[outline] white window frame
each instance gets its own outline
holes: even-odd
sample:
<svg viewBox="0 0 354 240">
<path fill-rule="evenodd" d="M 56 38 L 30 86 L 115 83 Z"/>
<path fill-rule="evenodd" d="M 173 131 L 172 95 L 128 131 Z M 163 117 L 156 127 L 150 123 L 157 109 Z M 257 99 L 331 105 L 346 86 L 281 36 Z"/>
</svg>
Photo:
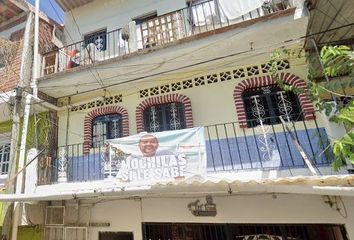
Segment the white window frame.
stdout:
<svg viewBox="0 0 354 240">
<path fill-rule="evenodd" d="M 8 173 L 10 170 L 10 163 L 11 139 L 11 132 L 6 133 L 0 134 L 0 147 L 1 145 L 2 149 L 0 149 L 0 179 L 5 179 L 8 177 Z M 1 169 L 2 169 L 4 157 L 5 153 L 4 155 L 5 146 L 8 145 L 9 152 L 8 153 L 8 158 L 9 158 L 7 162 L 8 166 L 8 172 L 6 173 L 2 173 Z"/>
</svg>

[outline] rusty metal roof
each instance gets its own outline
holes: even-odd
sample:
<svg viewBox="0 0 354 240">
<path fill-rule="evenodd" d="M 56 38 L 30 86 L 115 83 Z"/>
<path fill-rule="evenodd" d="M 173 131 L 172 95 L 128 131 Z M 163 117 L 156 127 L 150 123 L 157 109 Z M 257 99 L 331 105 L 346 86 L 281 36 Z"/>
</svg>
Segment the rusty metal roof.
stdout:
<svg viewBox="0 0 354 240">
<path fill-rule="evenodd" d="M 15 20 L 21 17 L 28 8 L 26 3 L 24 1 L 20 0 L 3 0 L 1 1 L 0 2 L 0 25 L 7 23 L 7 22 Z"/>
<path fill-rule="evenodd" d="M 346 44 L 349 41 L 353 41 L 354 35 L 354 1 L 348 0 L 316 0 L 310 13 L 310 18 L 308 28 L 308 35 L 314 34 L 316 35 L 311 36 L 316 42 L 319 45 L 342 43 Z"/>
<path fill-rule="evenodd" d="M 61 8 L 65 11 L 70 11 L 75 8 L 82 6 L 94 1 L 95 0 L 56 0 L 56 1 Z"/>
</svg>

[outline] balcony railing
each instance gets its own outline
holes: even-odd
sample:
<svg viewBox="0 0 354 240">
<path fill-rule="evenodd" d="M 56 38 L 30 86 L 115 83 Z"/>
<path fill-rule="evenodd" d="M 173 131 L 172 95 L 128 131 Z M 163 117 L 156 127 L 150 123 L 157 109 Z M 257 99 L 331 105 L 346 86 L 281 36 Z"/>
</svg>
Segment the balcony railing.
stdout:
<svg viewBox="0 0 354 240">
<path fill-rule="evenodd" d="M 331 150 L 325 128 L 319 126 L 316 120 L 306 120 L 294 122 L 285 122 L 274 125 L 259 125 L 253 128 L 240 128 L 238 122 L 234 122 L 205 126 L 205 132 L 207 159 L 207 172 L 212 173 L 227 171 L 231 171 L 235 172 L 242 171 L 265 170 L 289 170 L 291 175 L 294 169 L 306 168 L 306 165 L 295 142 L 299 143 L 312 164 L 318 171 L 321 175 L 320 167 L 326 167 L 331 163 L 332 159 Z M 62 182 L 76 182 L 102 180 L 116 175 L 110 170 L 117 168 L 110 165 L 108 153 L 108 149 L 104 143 L 97 143 L 95 148 L 92 148 L 88 154 L 84 152 L 84 144 L 78 144 L 68 145 L 59 147 L 57 152 L 50 157 L 46 157 L 44 162 L 39 162 L 39 184 L 48 184 Z M 290 136 L 293 135 L 295 139 Z"/>
<path fill-rule="evenodd" d="M 209 0 L 198 4 L 193 4 L 188 7 L 144 21 L 138 24 L 128 25 L 124 29 L 120 28 L 106 33 L 100 33 L 96 35 L 78 42 L 71 44 L 57 50 L 43 54 L 42 71 L 42 76 L 65 71 L 81 66 L 86 66 L 94 63 L 128 54 L 134 52 L 145 49 L 163 45 L 204 32 L 210 31 L 227 26 L 284 10 L 292 7 L 289 0 L 264 0 L 264 4 L 260 7 L 235 18 L 231 19 L 226 15 L 221 7 L 213 0 Z"/>
</svg>

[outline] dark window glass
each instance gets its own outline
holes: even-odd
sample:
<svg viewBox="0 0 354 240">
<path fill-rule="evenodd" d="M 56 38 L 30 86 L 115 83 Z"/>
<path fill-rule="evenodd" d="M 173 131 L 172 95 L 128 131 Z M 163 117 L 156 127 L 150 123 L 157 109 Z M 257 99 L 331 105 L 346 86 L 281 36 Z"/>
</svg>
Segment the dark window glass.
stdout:
<svg viewBox="0 0 354 240">
<path fill-rule="evenodd" d="M 111 139 L 118 138 L 122 137 L 122 118 L 121 114 L 108 114 L 110 115 L 105 115 L 96 117 L 93 121 L 92 130 L 92 137 L 93 147 L 95 147 L 100 143 L 107 139 Z"/>
<path fill-rule="evenodd" d="M 10 151 L 10 144 L 0 145 L 0 174 L 7 174 L 9 169 Z"/>
<path fill-rule="evenodd" d="M 294 121 L 299 121 L 303 120 L 303 116 L 301 112 L 301 107 L 298 98 L 296 94 L 290 91 L 285 91 L 276 85 L 271 85 L 262 87 L 248 89 L 243 92 L 242 96 L 246 113 L 248 127 L 254 127 L 261 124 L 267 124 L 269 125 L 281 123 L 280 116 L 285 122 Z"/>
<path fill-rule="evenodd" d="M 144 114 L 144 130 L 148 132 L 156 132 L 170 130 L 185 129 L 185 120 L 184 107 L 183 103 L 171 103 L 167 104 L 156 105 L 145 109 Z"/>
<path fill-rule="evenodd" d="M 318 239 L 325 240 L 348 240 L 346 229 L 344 225 L 318 224 L 236 224 L 211 223 L 156 223 L 143 223 L 143 240 L 153 240 L 162 239 L 160 240 L 175 239 L 202 240 L 283 240 Z"/>
<path fill-rule="evenodd" d="M 101 30 L 103 31 L 100 31 L 85 35 L 84 38 L 85 45 L 92 43 L 96 46 L 96 50 L 99 51 L 105 51 L 107 48 L 107 31 L 105 30 Z"/>
<path fill-rule="evenodd" d="M 132 240 L 134 239 L 133 234 L 132 232 L 99 232 L 99 240 Z"/>
</svg>

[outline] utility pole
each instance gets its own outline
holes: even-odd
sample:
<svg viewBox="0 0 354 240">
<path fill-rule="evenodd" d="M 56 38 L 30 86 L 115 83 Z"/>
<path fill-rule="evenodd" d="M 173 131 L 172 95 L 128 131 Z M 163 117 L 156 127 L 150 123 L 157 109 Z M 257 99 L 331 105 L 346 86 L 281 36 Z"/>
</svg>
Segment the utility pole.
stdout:
<svg viewBox="0 0 354 240">
<path fill-rule="evenodd" d="M 26 145 L 28 124 L 30 111 L 31 103 L 32 98 L 37 99 L 37 92 L 38 94 L 37 85 L 37 81 L 39 73 L 38 65 L 39 58 L 38 54 L 39 44 L 39 8 L 40 0 L 36 0 L 35 5 L 35 20 L 34 43 L 34 53 L 32 75 L 32 80 L 31 85 L 33 92 L 33 97 L 31 94 L 27 94 L 25 104 L 21 141 L 18 165 L 18 169 L 22 169 L 25 165 Z M 18 231 L 18 227 L 20 224 L 20 220 L 22 216 L 23 212 L 23 203 L 19 202 L 14 202 L 13 220 L 12 225 L 11 240 L 17 240 Z M 24 176 L 22 172 L 18 174 L 16 181 L 16 187 L 15 194 L 24 194 Z"/>
<path fill-rule="evenodd" d="M 12 177 L 16 174 L 17 156 L 18 149 L 20 140 L 20 115 L 22 111 L 22 101 L 23 87 L 19 85 L 16 89 L 16 96 L 15 94 L 13 109 L 11 137 L 10 148 L 10 167 L 8 179 L 12 179 Z M 2 231 L 2 237 L 6 239 L 10 238 L 11 223 L 13 210 L 13 203 L 7 203 L 4 210 L 6 214 L 4 219 Z M 15 192 L 15 184 L 9 184 L 6 190 L 9 195 Z"/>
</svg>

